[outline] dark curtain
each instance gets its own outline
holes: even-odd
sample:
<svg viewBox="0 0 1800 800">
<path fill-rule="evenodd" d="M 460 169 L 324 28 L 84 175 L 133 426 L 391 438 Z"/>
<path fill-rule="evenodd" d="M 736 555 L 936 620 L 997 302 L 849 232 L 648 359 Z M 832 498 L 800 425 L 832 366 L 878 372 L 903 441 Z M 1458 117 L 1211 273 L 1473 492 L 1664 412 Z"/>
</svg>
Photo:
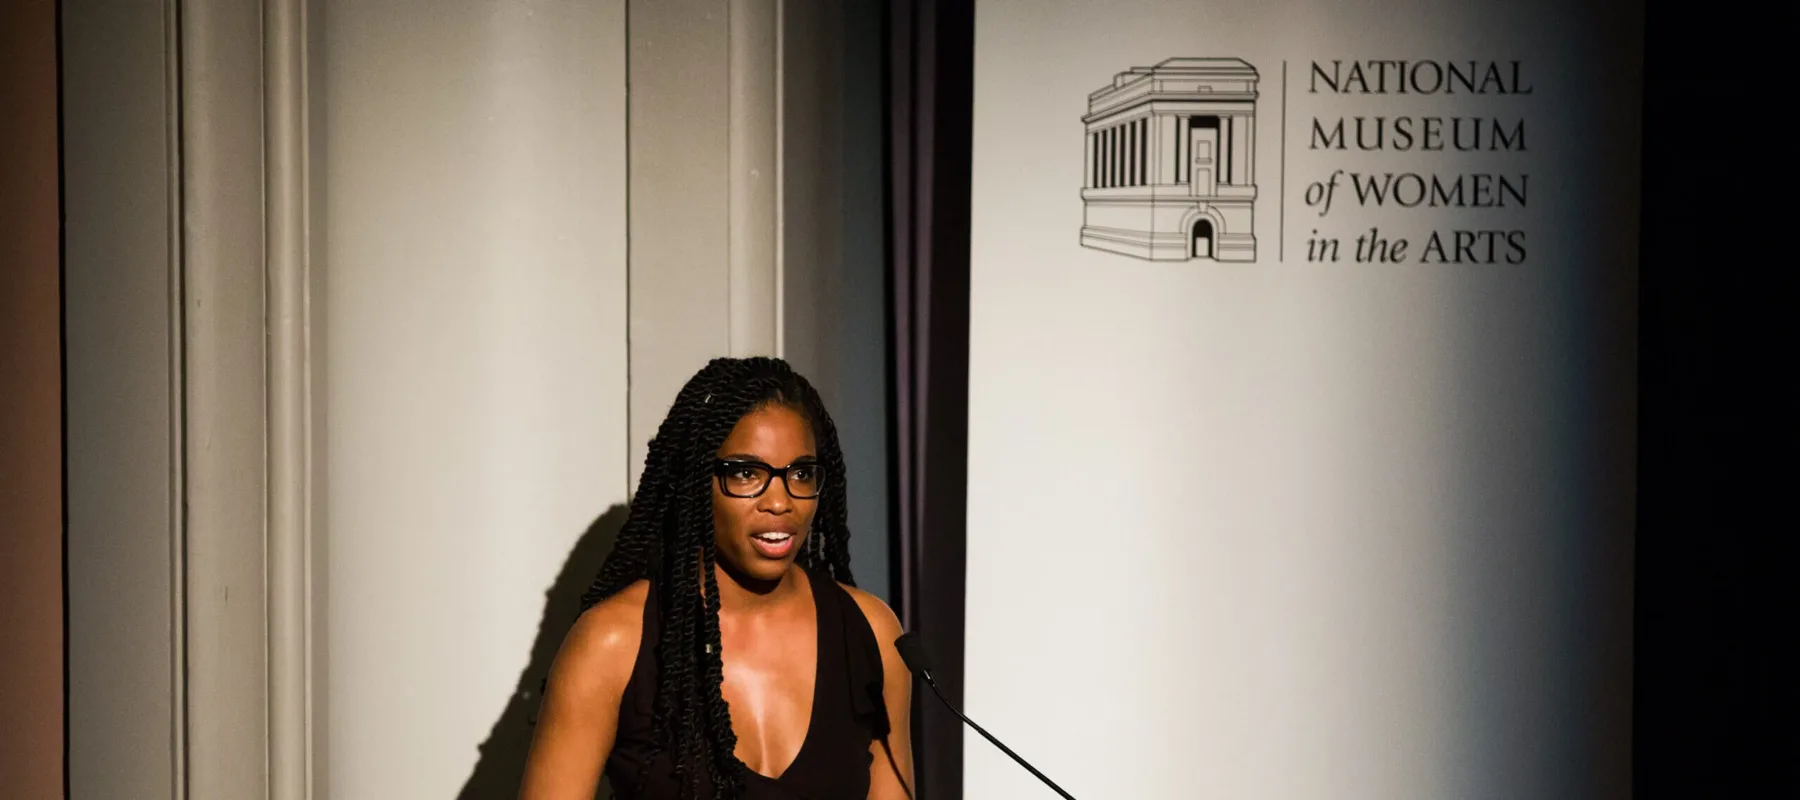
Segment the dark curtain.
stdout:
<svg viewBox="0 0 1800 800">
<path fill-rule="evenodd" d="M 970 0 L 891 0 L 887 18 L 888 198 L 894 412 L 896 610 L 906 628 L 920 634 L 934 661 L 934 677 L 952 702 L 962 705 L 966 540 L 970 181 L 974 7 Z M 961 797 L 963 732 L 960 722 L 920 685 L 914 696 L 915 799 L 942 800 Z"/>
<path fill-rule="evenodd" d="M 1776 444 L 1769 431 L 1786 427 L 1798 405 L 1784 376 L 1792 363 L 1792 292 L 1769 292 L 1771 276 L 1792 270 L 1791 200 L 1769 202 L 1791 178 L 1771 178 L 1771 169 L 1789 159 L 1751 143 L 1754 125 L 1727 127 L 1717 142 L 1699 147 L 1683 130 L 1702 91 L 1712 107 L 1742 109 L 1747 118 L 1775 119 L 1780 103 L 1760 80 L 1712 80 L 1691 70 L 1692 63 L 1731 64 L 1738 75 L 1790 75 L 1792 25 L 1765 25 L 1767 10 L 1743 0 L 1710 4 L 1698 15 L 1690 4 L 1652 0 L 1646 8 L 1642 215 L 1640 227 L 1638 473 L 1634 631 L 1633 785 L 1638 798 L 1800 797 L 1800 741 L 1792 723 L 1800 707 L 1793 685 L 1800 668 L 1794 645 L 1793 559 L 1777 553 L 1793 546 L 1792 477 L 1784 467 L 1792 446 Z M 1699 196 L 1719 197 L 1719 202 L 1695 203 Z"/>
</svg>

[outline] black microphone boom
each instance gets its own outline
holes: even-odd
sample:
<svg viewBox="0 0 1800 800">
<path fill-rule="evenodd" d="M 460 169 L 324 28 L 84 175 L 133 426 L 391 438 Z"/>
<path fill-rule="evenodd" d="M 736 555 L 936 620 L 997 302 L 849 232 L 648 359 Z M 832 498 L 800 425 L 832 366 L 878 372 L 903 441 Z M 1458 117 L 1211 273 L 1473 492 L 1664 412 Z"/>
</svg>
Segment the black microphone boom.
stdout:
<svg viewBox="0 0 1800 800">
<path fill-rule="evenodd" d="M 924 682 L 951 712 L 1066 800 L 1075 800 L 1072 796 L 956 708 L 940 690 L 931 674 L 931 663 L 923 642 L 915 632 L 906 632 L 895 641 L 896 649 L 910 670 Z"/>
</svg>

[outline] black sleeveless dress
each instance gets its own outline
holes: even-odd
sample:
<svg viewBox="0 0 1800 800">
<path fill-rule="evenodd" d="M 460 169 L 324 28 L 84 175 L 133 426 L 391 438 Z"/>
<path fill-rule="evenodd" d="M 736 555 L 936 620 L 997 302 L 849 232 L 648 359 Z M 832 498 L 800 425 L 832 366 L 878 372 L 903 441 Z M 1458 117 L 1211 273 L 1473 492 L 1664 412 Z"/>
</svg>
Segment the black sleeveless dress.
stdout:
<svg viewBox="0 0 1800 800">
<path fill-rule="evenodd" d="M 780 777 L 771 779 L 745 767 L 745 800 L 864 800 L 868 794 L 872 740 L 887 735 L 888 721 L 882 694 L 882 662 L 873 631 L 854 599 L 834 580 L 806 570 L 816 609 L 818 638 L 815 687 L 809 727 L 799 753 Z M 684 796 L 674 778 L 672 758 L 665 752 L 653 758 L 652 719 L 658 665 L 655 650 L 660 630 L 654 587 L 645 603 L 643 634 L 633 672 L 622 697 L 615 743 L 604 770 L 618 800 L 675 800 Z"/>
</svg>

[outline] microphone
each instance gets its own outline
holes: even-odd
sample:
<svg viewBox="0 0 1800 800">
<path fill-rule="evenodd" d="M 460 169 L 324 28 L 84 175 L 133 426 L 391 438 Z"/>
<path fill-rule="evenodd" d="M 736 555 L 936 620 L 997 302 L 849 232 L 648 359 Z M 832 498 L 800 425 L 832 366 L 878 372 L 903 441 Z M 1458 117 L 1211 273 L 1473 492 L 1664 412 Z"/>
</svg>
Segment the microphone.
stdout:
<svg viewBox="0 0 1800 800">
<path fill-rule="evenodd" d="M 942 693 L 931 674 L 932 665 L 922 640 L 917 633 L 908 631 L 895 640 L 895 647 L 910 671 L 923 680 L 951 712 L 1066 800 L 1075 800 L 1072 796 L 956 708 Z"/>
</svg>

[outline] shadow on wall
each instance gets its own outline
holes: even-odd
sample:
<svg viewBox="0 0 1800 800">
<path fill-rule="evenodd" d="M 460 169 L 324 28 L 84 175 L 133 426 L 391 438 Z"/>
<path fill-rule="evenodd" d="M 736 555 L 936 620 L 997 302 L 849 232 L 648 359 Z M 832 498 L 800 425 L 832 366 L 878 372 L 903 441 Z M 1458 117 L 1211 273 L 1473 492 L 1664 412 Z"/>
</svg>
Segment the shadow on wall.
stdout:
<svg viewBox="0 0 1800 800">
<path fill-rule="evenodd" d="M 593 581 L 605 557 L 609 554 L 628 516 L 625 505 L 614 505 L 592 523 L 573 548 L 556 579 L 546 593 L 545 609 L 527 664 L 508 703 L 486 741 L 479 747 L 480 757 L 474 771 L 458 796 L 458 800 L 516 800 L 547 674 L 563 640 L 578 617 L 580 598 Z M 610 789 L 603 785 L 597 797 L 610 798 Z"/>
</svg>

